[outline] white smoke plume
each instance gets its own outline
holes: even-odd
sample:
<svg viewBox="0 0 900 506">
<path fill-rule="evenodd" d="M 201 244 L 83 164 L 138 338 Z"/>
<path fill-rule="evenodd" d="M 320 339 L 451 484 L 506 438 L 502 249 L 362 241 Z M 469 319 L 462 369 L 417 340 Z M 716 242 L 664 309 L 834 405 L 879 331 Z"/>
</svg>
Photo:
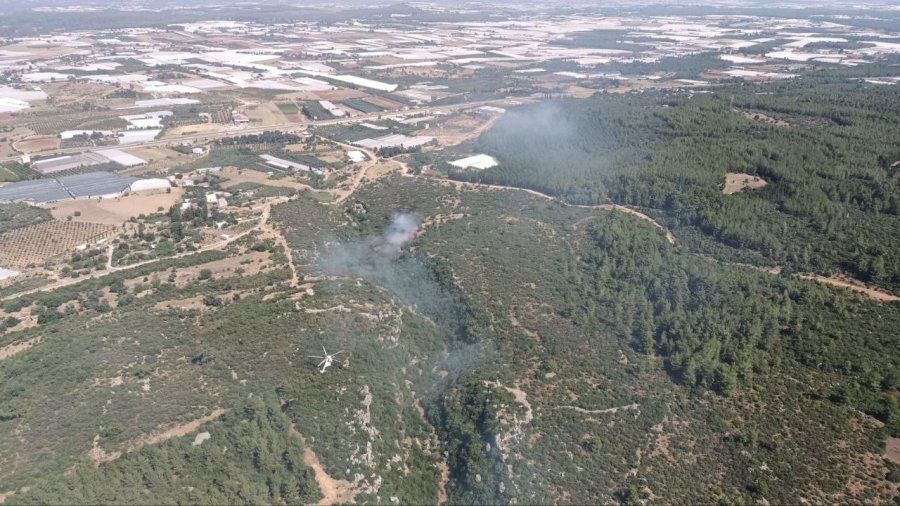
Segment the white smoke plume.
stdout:
<svg viewBox="0 0 900 506">
<path fill-rule="evenodd" d="M 415 238 L 421 222 L 420 218 L 416 213 L 398 212 L 392 216 L 391 221 L 383 237 L 385 245 L 389 247 L 392 251 L 398 251 L 406 243 Z"/>
</svg>

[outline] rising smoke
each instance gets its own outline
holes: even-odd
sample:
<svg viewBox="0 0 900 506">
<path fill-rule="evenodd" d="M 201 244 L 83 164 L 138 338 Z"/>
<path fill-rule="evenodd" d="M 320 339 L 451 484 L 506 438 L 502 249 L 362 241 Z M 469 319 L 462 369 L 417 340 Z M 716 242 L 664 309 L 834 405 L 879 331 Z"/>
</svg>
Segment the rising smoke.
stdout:
<svg viewBox="0 0 900 506">
<path fill-rule="evenodd" d="M 482 353 L 467 349 L 476 339 L 470 332 L 471 311 L 460 291 L 453 286 L 446 286 L 447 275 L 442 283 L 426 255 L 405 247 L 418 236 L 421 219 L 415 212 L 396 212 L 383 233 L 351 241 L 334 243 L 319 256 L 319 268 L 328 275 L 364 279 L 387 289 L 404 304 L 415 307 L 417 311 L 433 320 L 453 351 L 446 358 L 448 371 L 468 369 Z"/>
<path fill-rule="evenodd" d="M 331 275 L 362 277 L 393 290 L 402 288 L 396 284 L 399 280 L 420 274 L 416 272 L 407 272 L 415 268 L 407 262 L 396 263 L 401 255 L 403 246 L 415 238 L 421 221 L 417 214 L 410 212 L 398 212 L 393 214 L 389 224 L 382 235 L 363 238 L 357 241 L 337 243 L 328 248 L 320 258 L 320 266 L 322 270 Z M 403 295 L 402 289 L 398 295 Z"/>
</svg>

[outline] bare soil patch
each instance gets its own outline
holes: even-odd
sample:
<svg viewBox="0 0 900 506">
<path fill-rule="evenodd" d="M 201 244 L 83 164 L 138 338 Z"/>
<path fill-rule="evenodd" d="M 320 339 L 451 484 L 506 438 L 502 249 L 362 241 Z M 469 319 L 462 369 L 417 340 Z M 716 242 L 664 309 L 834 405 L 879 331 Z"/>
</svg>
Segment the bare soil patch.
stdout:
<svg viewBox="0 0 900 506">
<path fill-rule="evenodd" d="M 339 89 L 335 90 L 330 90 L 313 92 L 321 100 L 338 101 L 355 98 L 361 98 L 366 96 L 366 93 L 358 90 L 346 89 Z"/>
<path fill-rule="evenodd" d="M 187 135 L 209 133 L 217 133 L 224 132 L 226 129 L 224 125 L 218 124 L 194 124 L 192 125 L 187 125 L 170 129 L 166 131 L 166 137 L 177 137 Z"/>
<path fill-rule="evenodd" d="M 80 200 L 54 203 L 50 209 L 53 216 L 59 220 L 67 220 L 70 216 L 73 222 L 93 223 L 118 226 L 133 217 L 137 217 L 142 214 L 147 215 L 159 212 L 160 207 L 166 210 L 179 201 L 183 192 L 182 188 L 172 188 L 170 193 L 163 192 L 151 194 L 132 194 L 113 199 L 91 200 Z M 81 213 L 77 217 L 75 213 Z"/>
<path fill-rule="evenodd" d="M 761 121 L 779 127 L 790 127 L 791 125 L 787 122 L 758 112 L 754 112 L 737 109 L 733 109 L 733 111 L 750 120 Z"/>
<path fill-rule="evenodd" d="M 224 167 L 219 174 L 229 179 L 221 186 L 228 188 L 243 183 L 254 183 L 272 186 L 292 188 L 300 190 L 305 189 L 313 189 L 308 185 L 297 181 L 289 177 L 277 179 L 273 179 L 263 172 L 249 169 L 239 169 L 232 167 Z"/>
<path fill-rule="evenodd" d="M 598 90 L 572 85 L 567 88 L 567 95 L 577 98 L 588 98 L 594 95 Z"/>
<path fill-rule="evenodd" d="M 481 133 L 490 128 L 498 121 L 501 116 L 495 116 L 486 121 L 466 114 L 462 114 L 450 119 L 441 125 L 419 131 L 415 135 L 423 135 L 435 137 L 440 144 L 444 146 L 457 145 L 469 139 L 479 136 Z"/>
<path fill-rule="evenodd" d="M 161 431 L 157 431 L 139 438 L 129 443 L 127 452 L 132 452 L 146 445 L 157 444 L 172 438 L 184 436 L 195 431 L 203 424 L 218 418 L 226 412 L 224 408 L 217 407 L 210 414 L 187 423 L 178 425 Z"/>
<path fill-rule="evenodd" d="M 0 360 L 8 358 L 30 349 L 30 348 L 41 341 L 41 337 L 36 337 L 25 341 L 14 343 L 0 348 Z"/>
<path fill-rule="evenodd" d="M 900 465 L 900 438 L 894 437 L 889 437 L 886 443 L 885 458 L 895 464 Z"/>
<path fill-rule="evenodd" d="M 369 95 L 365 97 L 365 101 L 388 110 L 394 110 L 401 109 L 404 105 L 402 103 L 382 97 Z"/>
<path fill-rule="evenodd" d="M 203 312 L 209 308 L 203 303 L 204 295 L 199 295 L 193 297 L 182 299 L 161 301 L 154 306 L 154 309 L 161 310 L 178 309 L 187 311 L 192 310 L 197 310 Z"/>
<path fill-rule="evenodd" d="M 304 446 L 304 463 L 308 466 L 313 469 L 315 480 L 323 497 L 317 504 L 321 506 L 352 503 L 359 492 L 351 482 L 344 480 L 337 480 L 331 477 L 325 470 L 314 451 L 309 447 L 305 439 L 297 429 L 293 422 L 288 430 L 290 434 L 300 439 Z"/>
<path fill-rule="evenodd" d="M 820 275 L 810 274 L 800 274 L 798 277 L 819 282 L 849 289 L 855 291 L 875 300 L 884 301 L 900 301 L 900 296 L 892 294 L 873 288 L 868 287 L 863 283 L 857 280 L 838 275 L 828 277 Z"/>
<path fill-rule="evenodd" d="M 266 103 L 250 108 L 246 109 L 245 113 L 250 117 L 253 122 L 259 125 L 273 125 L 285 123 L 287 118 L 280 112 L 274 103 Z"/>
<path fill-rule="evenodd" d="M 60 139 L 55 136 L 42 136 L 19 141 L 13 144 L 13 148 L 17 151 L 27 154 L 50 150 L 58 149 L 60 145 Z"/>
<path fill-rule="evenodd" d="M 768 183 L 763 179 L 759 177 L 744 173 L 726 173 L 725 183 L 721 193 L 726 195 L 730 195 L 746 189 L 755 189 L 765 187 Z"/>
</svg>

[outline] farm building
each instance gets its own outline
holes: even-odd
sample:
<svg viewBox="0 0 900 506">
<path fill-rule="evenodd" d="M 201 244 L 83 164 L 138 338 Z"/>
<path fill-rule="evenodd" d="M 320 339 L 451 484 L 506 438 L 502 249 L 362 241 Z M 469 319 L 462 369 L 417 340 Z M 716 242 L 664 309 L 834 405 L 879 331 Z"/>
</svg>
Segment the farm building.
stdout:
<svg viewBox="0 0 900 506">
<path fill-rule="evenodd" d="M 157 178 L 150 178 L 146 179 L 141 179 L 136 181 L 131 184 L 130 189 L 133 192 L 143 192 L 164 190 L 171 188 L 171 184 L 167 179 Z"/>
<path fill-rule="evenodd" d="M 240 113 L 236 111 L 232 111 L 232 117 L 234 124 L 246 124 L 250 123 L 250 119 L 247 115 Z"/>
<path fill-rule="evenodd" d="M 163 131 L 160 129 L 142 129 L 138 130 L 129 130 L 118 133 L 119 144 L 127 144 L 151 141 L 156 138 L 156 136 Z"/>
<path fill-rule="evenodd" d="M 127 129 L 137 129 L 160 128 L 162 127 L 162 119 L 173 115 L 173 111 L 154 111 L 141 114 L 122 116 L 119 118 L 126 120 L 129 124 Z"/>
<path fill-rule="evenodd" d="M 55 180 L 66 189 L 73 199 L 108 198 L 118 197 L 138 179 L 107 172 L 93 172 L 91 173 L 60 177 Z"/>
<path fill-rule="evenodd" d="M 308 172 L 313 169 L 306 165 L 264 154 L 259 156 L 269 165 L 283 169 L 289 169 L 295 172 Z"/>
<path fill-rule="evenodd" d="M 474 111 L 479 114 L 502 114 L 506 112 L 506 109 L 501 108 L 493 106 L 489 106 L 481 106 Z"/>
<path fill-rule="evenodd" d="M 96 133 L 102 136 L 109 136 L 113 135 L 113 132 L 108 130 L 68 130 L 62 131 L 59 135 L 62 140 L 72 139 L 76 137 L 83 136 L 91 136 Z"/>
<path fill-rule="evenodd" d="M 95 172 L 91 173 L 60 177 L 55 179 L 42 179 L 12 183 L 0 188 L 0 202 L 30 202 L 34 204 L 42 204 L 77 199 L 100 198 L 112 198 L 120 195 L 137 179 L 106 172 Z"/>
<path fill-rule="evenodd" d="M 378 149 L 390 147 L 401 147 L 410 148 L 420 146 L 428 143 L 434 140 L 434 137 L 424 136 L 420 136 L 412 137 L 400 134 L 392 134 L 372 139 L 364 139 L 351 143 L 355 145 L 371 149 Z"/>
<path fill-rule="evenodd" d="M 361 162 L 366 160 L 366 155 L 360 151 L 354 150 L 349 152 L 348 150 L 347 155 L 350 162 L 355 163 Z"/>
<path fill-rule="evenodd" d="M 484 154 L 480 154 L 450 162 L 451 165 L 460 168 L 471 168 L 483 170 L 496 166 L 498 163 L 493 157 Z"/>
<path fill-rule="evenodd" d="M 117 149 L 106 149 L 97 151 L 33 161 L 32 168 L 38 172 L 44 175 L 75 169 L 114 162 L 124 167 L 131 167 L 141 165 L 147 162 L 140 158 L 129 154 Z"/>
<path fill-rule="evenodd" d="M 41 204 L 72 199 L 71 195 L 58 183 L 52 179 L 38 179 L 34 180 L 10 183 L 0 188 L 0 202 L 31 202 L 35 204 Z"/>
<path fill-rule="evenodd" d="M 36 171 L 44 175 L 75 169 L 108 163 L 111 161 L 104 156 L 89 152 L 80 154 L 57 157 L 35 161 L 32 164 L 32 168 Z"/>
<path fill-rule="evenodd" d="M 117 149 L 97 150 L 95 153 L 105 157 L 109 160 L 125 167 L 133 167 L 146 164 L 146 160 Z"/>
<path fill-rule="evenodd" d="M 337 117 L 341 117 L 346 116 L 346 112 L 340 108 L 330 101 L 326 100 L 320 100 L 319 103 L 322 107 L 328 111 L 332 116 Z"/>
<path fill-rule="evenodd" d="M 394 84 L 385 83 L 373 80 L 350 75 L 329 75 L 325 77 L 345 83 L 357 86 L 374 89 L 381 91 L 392 92 L 397 89 L 398 85 Z"/>
</svg>

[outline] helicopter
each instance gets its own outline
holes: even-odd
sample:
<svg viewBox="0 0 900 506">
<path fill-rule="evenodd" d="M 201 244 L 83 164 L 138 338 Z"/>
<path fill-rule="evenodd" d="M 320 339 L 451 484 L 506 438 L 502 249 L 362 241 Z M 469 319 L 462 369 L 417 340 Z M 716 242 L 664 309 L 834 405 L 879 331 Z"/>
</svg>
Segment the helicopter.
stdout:
<svg viewBox="0 0 900 506">
<path fill-rule="evenodd" d="M 333 364 L 334 357 L 339 354 L 344 352 L 344 350 L 341 350 L 330 355 L 323 346 L 323 356 L 309 356 L 310 358 L 314 358 L 321 359 L 321 362 L 316 366 L 320 369 L 320 373 L 324 373 L 328 367 L 332 366 Z"/>
</svg>

